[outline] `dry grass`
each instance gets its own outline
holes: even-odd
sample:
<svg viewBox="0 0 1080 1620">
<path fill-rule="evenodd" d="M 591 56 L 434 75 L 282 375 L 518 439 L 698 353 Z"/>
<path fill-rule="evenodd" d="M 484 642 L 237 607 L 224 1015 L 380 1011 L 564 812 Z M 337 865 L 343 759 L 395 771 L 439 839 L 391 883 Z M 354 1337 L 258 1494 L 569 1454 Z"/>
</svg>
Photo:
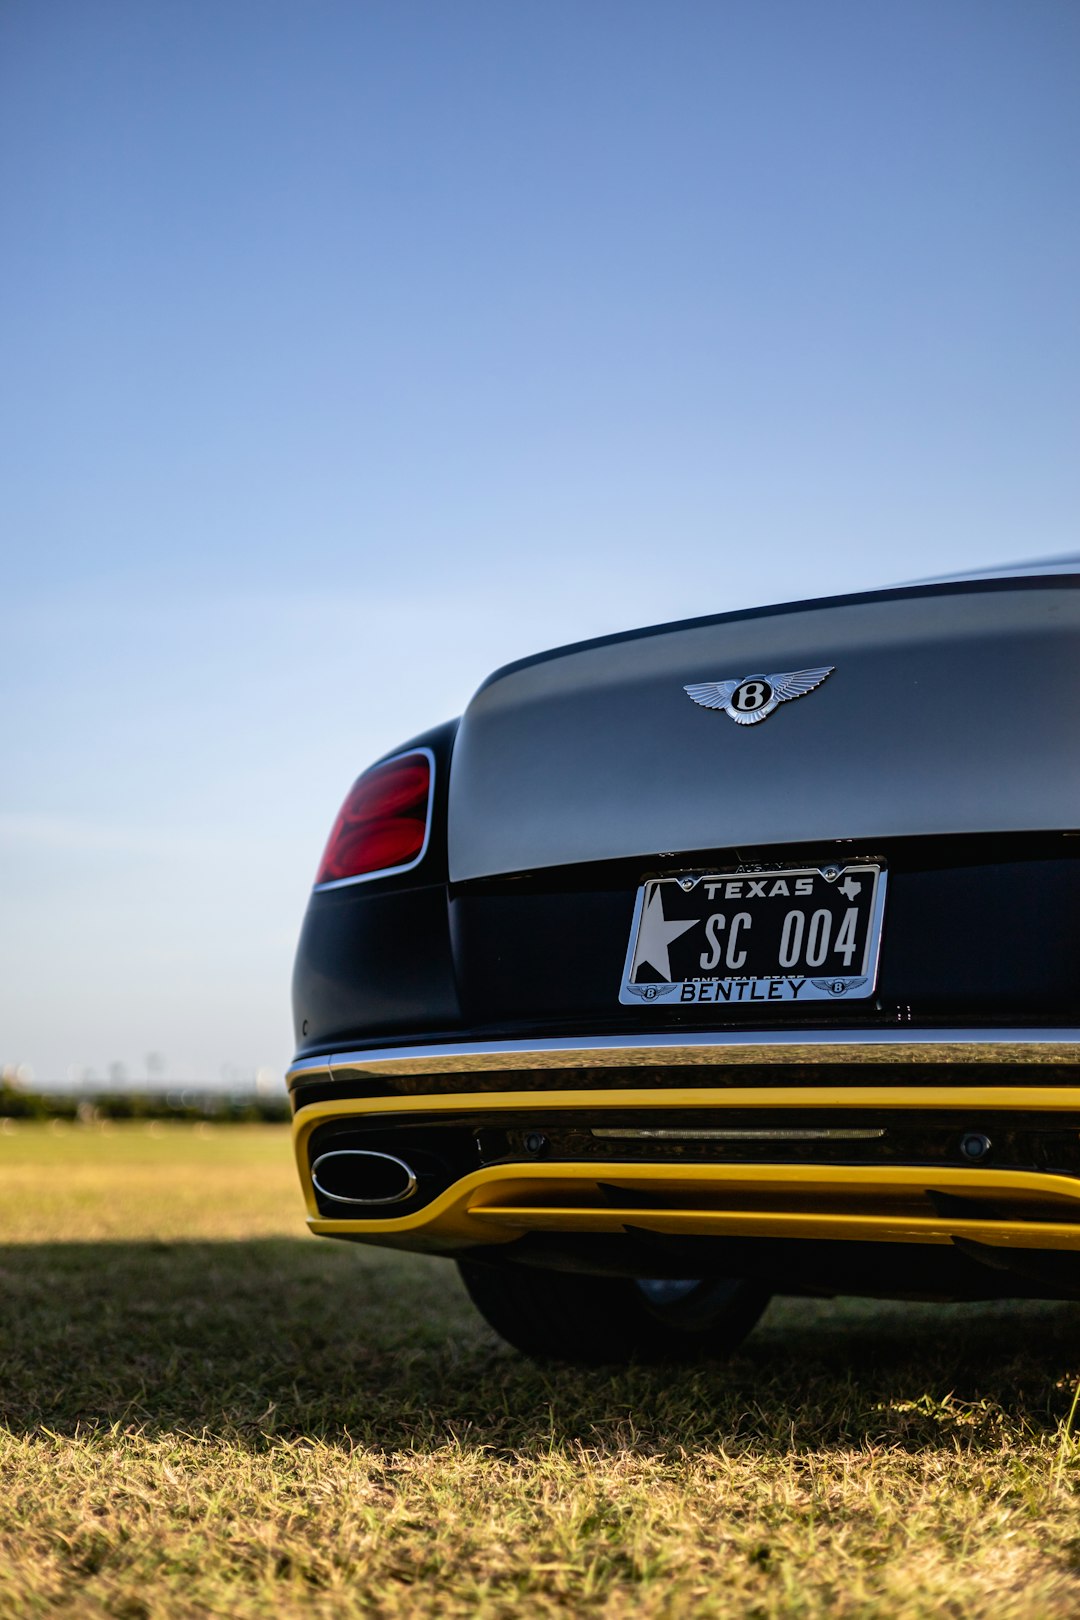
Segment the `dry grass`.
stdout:
<svg viewBox="0 0 1080 1620">
<path fill-rule="evenodd" d="M 470 1310 L 450 1267 L 306 1238 L 284 1130 L 116 1127 L 106 1132 L 21 1126 L 0 1137 L 2 1348 L 0 1355 L 0 1615 L 159 1616 L 677 1616 L 1072 1615 L 1080 1606 L 1080 1533 L 1071 1456 L 1058 1482 L 1059 1435 L 1080 1363 L 1076 1308 L 776 1305 L 737 1361 L 699 1374 L 541 1372 L 500 1347 Z"/>
</svg>

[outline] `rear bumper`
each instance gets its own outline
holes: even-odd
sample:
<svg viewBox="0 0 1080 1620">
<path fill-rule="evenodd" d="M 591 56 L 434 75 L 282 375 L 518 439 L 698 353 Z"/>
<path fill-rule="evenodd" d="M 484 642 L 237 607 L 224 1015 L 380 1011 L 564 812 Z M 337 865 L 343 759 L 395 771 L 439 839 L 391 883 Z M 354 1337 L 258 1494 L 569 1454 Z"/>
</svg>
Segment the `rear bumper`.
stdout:
<svg viewBox="0 0 1080 1620">
<path fill-rule="evenodd" d="M 310 1227 L 316 1233 L 444 1254 L 479 1248 L 506 1253 L 540 1234 L 562 1243 L 628 1233 L 674 1239 L 793 1239 L 890 1245 L 955 1245 L 958 1240 L 1002 1250 L 1080 1250 L 1080 1029 L 744 1033 L 460 1043 L 352 1052 L 299 1063 L 289 1076 L 298 1100 L 293 1134 Z M 326 1146 L 370 1143 L 408 1158 L 410 1141 L 429 1151 L 444 1140 L 458 1144 L 424 1198 L 374 1214 L 343 1204 L 339 1212 L 315 1191 L 311 1165 Z M 985 1163 L 964 1163 L 958 1143 L 975 1132 L 990 1140 Z M 553 1158 L 531 1161 L 521 1149 L 524 1131 L 540 1132 Z M 818 1151 L 815 1140 L 841 1136 L 833 1122 L 870 1142 Z M 767 1141 L 774 1128 L 800 1139 L 797 1158 Z M 612 1135 L 634 1138 L 624 1154 L 608 1140 Z"/>
</svg>

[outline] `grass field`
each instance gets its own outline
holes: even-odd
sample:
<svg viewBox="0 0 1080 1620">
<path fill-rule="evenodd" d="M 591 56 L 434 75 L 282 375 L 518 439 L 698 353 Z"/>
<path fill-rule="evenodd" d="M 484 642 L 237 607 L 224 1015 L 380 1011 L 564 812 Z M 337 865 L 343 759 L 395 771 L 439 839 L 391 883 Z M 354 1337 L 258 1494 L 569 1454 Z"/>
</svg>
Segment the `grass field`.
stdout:
<svg viewBox="0 0 1080 1620">
<path fill-rule="evenodd" d="M 307 1238 L 285 1130 L 274 1127 L 17 1127 L 0 1134 L 1 1391 L 0 1615 L 159 1616 L 651 1616 L 1074 1615 L 1080 1608 L 1080 1461 L 1059 1440 L 1080 1365 L 1078 1306 L 947 1307 L 775 1304 L 737 1361 L 701 1373 L 540 1371 L 501 1347 L 473 1314 L 449 1265 Z"/>
</svg>

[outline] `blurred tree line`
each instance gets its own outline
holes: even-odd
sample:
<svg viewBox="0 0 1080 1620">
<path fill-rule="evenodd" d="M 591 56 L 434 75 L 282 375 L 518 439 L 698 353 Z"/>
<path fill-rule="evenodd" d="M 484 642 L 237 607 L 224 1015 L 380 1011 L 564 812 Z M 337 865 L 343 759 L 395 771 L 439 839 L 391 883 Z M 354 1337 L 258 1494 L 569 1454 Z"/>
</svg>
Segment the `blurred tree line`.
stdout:
<svg viewBox="0 0 1080 1620">
<path fill-rule="evenodd" d="M 288 1097 L 247 1093 L 221 1093 L 186 1090 L 181 1093 L 128 1090 L 83 1094 L 37 1092 L 13 1082 L 6 1076 L 0 1080 L 0 1118 L 35 1120 L 64 1120 L 89 1124 L 99 1120 L 210 1120 L 220 1123 L 282 1122 L 291 1118 Z"/>
</svg>

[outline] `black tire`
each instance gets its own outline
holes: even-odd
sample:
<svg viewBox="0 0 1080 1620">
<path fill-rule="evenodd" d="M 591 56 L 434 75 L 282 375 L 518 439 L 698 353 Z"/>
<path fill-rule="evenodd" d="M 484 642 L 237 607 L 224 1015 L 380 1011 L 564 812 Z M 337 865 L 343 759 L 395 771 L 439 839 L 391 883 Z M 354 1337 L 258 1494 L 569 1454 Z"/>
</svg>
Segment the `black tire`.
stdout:
<svg viewBox="0 0 1080 1620">
<path fill-rule="evenodd" d="M 770 1294 L 749 1282 L 726 1279 L 708 1279 L 685 1282 L 599 1277 L 505 1265 L 457 1262 L 471 1300 L 493 1329 L 513 1346 L 532 1358 L 588 1365 L 624 1364 L 632 1361 L 681 1363 L 722 1357 L 734 1349 L 753 1328 L 768 1303 Z"/>
</svg>

